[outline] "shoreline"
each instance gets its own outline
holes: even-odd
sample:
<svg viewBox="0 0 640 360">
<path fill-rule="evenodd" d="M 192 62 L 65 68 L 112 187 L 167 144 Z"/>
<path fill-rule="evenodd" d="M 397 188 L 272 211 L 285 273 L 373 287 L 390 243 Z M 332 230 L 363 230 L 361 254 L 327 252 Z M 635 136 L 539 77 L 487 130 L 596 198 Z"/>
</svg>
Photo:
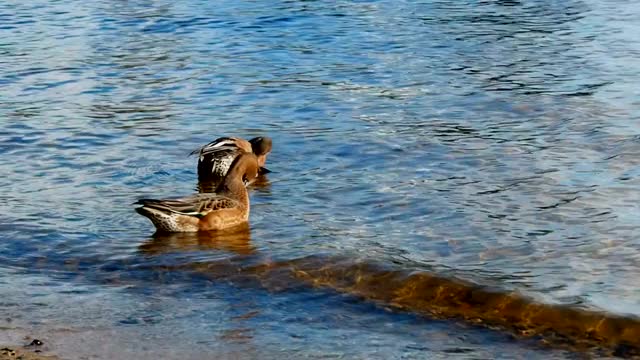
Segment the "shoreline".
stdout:
<svg viewBox="0 0 640 360">
<path fill-rule="evenodd" d="M 4 343 L 0 345 L 0 360 L 61 360 L 61 358 L 50 354 L 33 346 L 11 345 Z"/>
<path fill-rule="evenodd" d="M 0 360 L 61 360 L 62 358 L 50 352 L 50 344 L 47 337 L 44 341 L 38 336 L 31 335 L 38 333 L 27 329 L 8 327 L 0 327 Z"/>
</svg>

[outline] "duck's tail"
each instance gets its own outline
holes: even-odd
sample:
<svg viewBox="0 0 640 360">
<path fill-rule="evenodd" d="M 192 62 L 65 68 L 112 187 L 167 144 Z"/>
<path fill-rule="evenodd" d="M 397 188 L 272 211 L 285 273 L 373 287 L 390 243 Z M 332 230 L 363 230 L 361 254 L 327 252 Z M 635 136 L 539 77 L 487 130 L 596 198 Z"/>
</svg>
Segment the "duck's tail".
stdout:
<svg viewBox="0 0 640 360">
<path fill-rule="evenodd" d="M 136 212 L 148 218 L 154 225 L 158 231 L 165 232 L 176 232 L 197 231 L 198 229 L 197 225 L 192 226 L 184 221 L 180 221 L 181 216 L 182 218 L 186 217 L 170 207 L 166 200 L 140 199 L 135 204 L 143 205 L 135 209 Z"/>
</svg>

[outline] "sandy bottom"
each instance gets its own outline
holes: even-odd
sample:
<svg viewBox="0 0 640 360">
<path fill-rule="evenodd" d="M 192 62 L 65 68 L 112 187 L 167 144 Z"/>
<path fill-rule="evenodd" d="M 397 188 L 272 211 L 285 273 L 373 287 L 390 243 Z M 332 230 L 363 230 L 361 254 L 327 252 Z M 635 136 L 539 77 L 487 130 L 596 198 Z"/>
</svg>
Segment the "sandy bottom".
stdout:
<svg viewBox="0 0 640 360">
<path fill-rule="evenodd" d="M 0 327 L 0 360 L 58 360 L 62 358 L 54 355 L 49 352 L 49 345 L 46 340 L 42 340 L 33 336 L 30 336 L 28 332 L 20 329 Z"/>
<path fill-rule="evenodd" d="M 46 354 L 41 350 L 34 346 L 30 346 L 24 347 L 25 346 L 4 345 L 0 345 L 0 360 L 55 360 L 60 358 L 52 355 Z"/>
</svg>

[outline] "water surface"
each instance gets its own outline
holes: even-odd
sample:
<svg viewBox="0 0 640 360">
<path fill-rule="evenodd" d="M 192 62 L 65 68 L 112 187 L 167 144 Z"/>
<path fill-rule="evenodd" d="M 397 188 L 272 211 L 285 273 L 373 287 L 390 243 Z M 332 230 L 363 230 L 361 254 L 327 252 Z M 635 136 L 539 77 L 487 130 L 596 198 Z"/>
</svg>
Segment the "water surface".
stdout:
<svg viewBox="0 0 640 360">
<path fill-rule="evenodd" d="M 305 287 L 246 284 L 223 277 L 219 281 L 188 271 L 157 270 L 199 262 L 226 262 L 228 269 L 323 254 L 394 263 L 399 269 L 432 271 L 513 291 L 543 302 L 640 316 L 639 249 L 640 122 L 639 101 L 640 10 L 624 1 L 337 1 L 119 1 L 41 1 L 0 3 L 0 230 L 0 326 L 28 333 L 45 333 L 60 353 L 112 358 L 115 347 L 122 358 L 199 358 L 212 352 L 224 357 L 470 358 L 565 357 L 567 353 L 455 321 L 441 321 L 396 311 L 343 294 Z M 185 195 L 196 191 L 195 159 L 187 153 L 221 135 L 270 136 L 275 140 L 267 183 L 252 190 L 251 234 L 234 242 L 154 238 L 151 223 L 134 213 L 131 205 L 137 198 Z"/>
</svg>

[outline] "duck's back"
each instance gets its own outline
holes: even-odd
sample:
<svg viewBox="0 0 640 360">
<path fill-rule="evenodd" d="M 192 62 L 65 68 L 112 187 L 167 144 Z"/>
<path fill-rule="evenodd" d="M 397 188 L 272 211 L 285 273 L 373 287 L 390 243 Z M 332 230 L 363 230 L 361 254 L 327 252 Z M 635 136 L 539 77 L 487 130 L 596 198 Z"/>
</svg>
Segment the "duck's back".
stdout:
<svg viewBox="0 0 640 360">
<path fill-rule="evenodd" d="M 238 156 L 241 151 L 236 148 L 230 149 L 220 150 L 216 152 L 199 156 L 198 167 L 198 177 L 200 181 L 210 181 L 215 180 L 222 181 L 222 180 L 229 170 L 231 165 L 236 157 Z"/>
<path fill-rule="evenodd" d="M 218 183 L 222 181 L 229 170 L 231 165 L 237 156 L 242 153 L 247 151 L 246 147 L 248 146 L 248 151 L 251 151 L 250 145 L 244 144 L 245 140 L 236 138 L 223 137 L 217 139 L 206 145 L 197 151 L 199 156 L 198 165 L 198 179 L 202 182 L 211 182 Z"/>
<path fill-rule="evenodd" d="M 228 224 L 232 224 L 244 222 L 248 219 L 248 203 L 242 203 L 242 201 L 218 194 L 198 194 L 189 197 L 174 199 L 141 199 L 136 202 L 140 207 L 136 208 L 137 212 L 151 220 L 158 231 L 165 232 L 194 232 L 201 229 L 200 219 L 209 216 L 214 215 L 211 220 L 217 220 L 213 227 L 221 228 Z"/>
</svg>

